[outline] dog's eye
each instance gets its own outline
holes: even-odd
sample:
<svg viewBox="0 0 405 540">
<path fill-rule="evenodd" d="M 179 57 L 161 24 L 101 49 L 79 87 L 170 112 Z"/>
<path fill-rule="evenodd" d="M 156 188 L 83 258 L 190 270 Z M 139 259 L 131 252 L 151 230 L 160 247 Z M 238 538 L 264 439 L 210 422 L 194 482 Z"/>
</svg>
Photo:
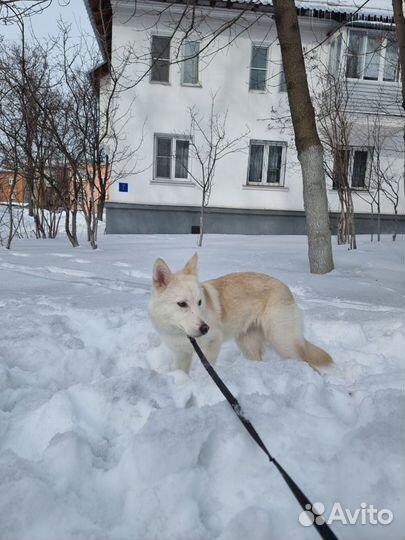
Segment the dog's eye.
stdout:
<svg viewBox="0 0 405 540">
<path fill-rule="evenodd" d="M 187 306 L 187 303 L 183 301 L 181 302 L 179 302 L 177 303 L 179 307 L 184 308 L 188 307 Z"/>
<path fill-rule="evenodd" d="M 201 306 L 202 302 L 201 298 L 198 302 L 198 305 Z"/>
</svg>

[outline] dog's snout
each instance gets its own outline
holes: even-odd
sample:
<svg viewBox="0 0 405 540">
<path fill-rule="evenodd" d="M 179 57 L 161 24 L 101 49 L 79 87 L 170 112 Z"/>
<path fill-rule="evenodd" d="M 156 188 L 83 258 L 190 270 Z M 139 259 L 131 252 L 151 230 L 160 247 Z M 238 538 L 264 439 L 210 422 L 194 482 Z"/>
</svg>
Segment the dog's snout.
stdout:
<svg viewBox="0 0 405 540">
<path fill-rule="evenodd" d="M 203 335 L 207 334 L 208 330 L 209 332 L 209 326 L 205 323 L 203 323 L 201 324 L 199 329 L 201 334 Z"/>
</svg>

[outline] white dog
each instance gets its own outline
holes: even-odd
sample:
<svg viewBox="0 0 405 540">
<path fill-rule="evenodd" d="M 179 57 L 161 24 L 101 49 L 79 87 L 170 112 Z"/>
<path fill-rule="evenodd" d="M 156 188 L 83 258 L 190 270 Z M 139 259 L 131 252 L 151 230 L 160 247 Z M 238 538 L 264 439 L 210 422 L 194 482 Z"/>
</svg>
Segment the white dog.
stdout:
<svg viewBox="0 0 405 540">
<path fill-rule="evenodd" d="M 153 272 L 153 292 L 149 307 L 149 315 L 156 328 L 161 334 L 170 349 L 175 353 L 178 367 L 186 372 L 190 369 L 192 357 L 194 351 L 188 337 L 200 338 L 201 347 L 210 363 L 214 364 L 223 342 L 229 339 L 234 339 L 242 353 L 249 359 L 261 360 L 266 346 L 271 346 L 282 358 L 292 358 L 306 361 L 315 369 L 320 366 L 326 366 L 332 363 L 332 359 L 328 353 L 304 339 L 300 313 L 289 288 L 278 280 L 265 274 L 253 273 L 234 273 L 199 284 L 197 274 L 197 255 L 196 253 L 180 272 L 172 273 L 167 264 L 160 258 L 155 261 Z"/>
</svg>

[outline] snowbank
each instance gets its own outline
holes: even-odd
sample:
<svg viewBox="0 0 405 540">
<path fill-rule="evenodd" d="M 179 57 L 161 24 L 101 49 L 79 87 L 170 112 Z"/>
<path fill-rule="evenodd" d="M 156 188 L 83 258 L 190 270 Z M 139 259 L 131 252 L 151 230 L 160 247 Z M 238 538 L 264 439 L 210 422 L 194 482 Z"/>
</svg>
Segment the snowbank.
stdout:
<svg viewBox="0 0 405 540">
<path fill-rule="evenodd" d="M 84 246 L 73 251 L 64 239 L 16 241 L 12 251 L 0 249 L 0 359 L 0 540 L 116 539 L 121 540 L 282 540 L 318 538 L 316 531 L 299 524 L 300 509 L 279 474 L 248 436 L 196 359 L 190 376 L 174 370 L 171 358 L 146 316 L 152 263 L 160 255 L 178 269 L 196 249 L 194 236 L 109 236 L 100 238 L 101 249 L 93 251 Z M 337 535 L 344 539 L 395 540 L 404 537 L 404 376 L 403 353 L 405 349 L 403 263 L 403 238 L 394 243 L 385 237 L 380 245 L 360 237 L 358 251 L 350 252 L 344 247 L 335 248 L 336 271 L 326 276 L 308 275 L 305 237 L 208 236 L 199 256 L 202 280 L 235 270 L 268 272 L 289 284 L 305 314 L 308 337 L 331 353 L 337 364 L 322 378 L 302 362 L 280 360 L 270 351 L 263 363 L 246 362 L 231 342 L 222 349 L 217 369 L 239 399 L 267 446 L 313 501 L 320 501 L 329 509 L 335 501 L 354 510 L 363 502 L 394 512 L 391 525 L 332 525 Z"/>
</svg>

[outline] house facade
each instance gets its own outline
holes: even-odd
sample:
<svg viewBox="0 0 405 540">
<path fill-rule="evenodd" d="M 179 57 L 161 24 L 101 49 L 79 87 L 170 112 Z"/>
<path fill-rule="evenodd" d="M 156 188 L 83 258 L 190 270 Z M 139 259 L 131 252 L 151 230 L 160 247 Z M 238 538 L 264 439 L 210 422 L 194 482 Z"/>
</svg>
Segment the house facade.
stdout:
<svg viewBox="0 0 405 540">
<path fill-rule="evenodd" d="M 107 233 L 197 233 L 202 193 L 197 181 L 202 175 L 197 154 L 216 142 L 215 134 L 222 133 L 222 141 L 236 141 L 233 149 L 214 164 L 214 172 L 206 214 L 206 232 L 252 234 L 303 234 L 305 230 L 301 172 L 296 153 L 277 35 L 270 3 L 230 2 L 188 3 L 139 0 L 135 3 L 119 0 L 111 5 L 112 21 L 109 34 L 111 60 L 116 69 L 128 50 L 132 59 L 124 69 L 129 88 L 119 94 L 120 111 L 126 111 L 122 129 L 125 141 L 134 147 L 133 166 L 127 177 L 111 185 L 107 207 Z M 336 161 L 344 156 L 345 170 L 351 188 L 357 233 L 367 232 L 373 228 L 378 210 L 382 232 L 391 232 L 404 215 L 403 152 L 404 117 L 399 79 L 398 53 L 389 1 L 373 0 L 360 12 L 349 2 L 302 2 L 298 3 L 299 22 L 309 81 L 325 151 L 326 180 L 332 227 L 335 228 L 340 209 L 337 182 Z M 337 122 L 330 113 L 334 106 L 345 112 L 345 133 L 340 142 L 332 131 Z M 200 143 L 193 144 L 198 134 L 192 123 L 192 113 L 198 118 Z M 96 28 L 98 24 L 90 5 L 89 10 Z"/>
<path fill-rule="evenodd" d="M 0 170 L 0 203 L 10 204 L 10 202 L 13 204 L 23 204 L 26 199 L 26 186 L 24 177 L 20 174 L 15 174 L 11 171 L 5 170 Z"/>
</svg>

